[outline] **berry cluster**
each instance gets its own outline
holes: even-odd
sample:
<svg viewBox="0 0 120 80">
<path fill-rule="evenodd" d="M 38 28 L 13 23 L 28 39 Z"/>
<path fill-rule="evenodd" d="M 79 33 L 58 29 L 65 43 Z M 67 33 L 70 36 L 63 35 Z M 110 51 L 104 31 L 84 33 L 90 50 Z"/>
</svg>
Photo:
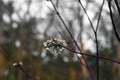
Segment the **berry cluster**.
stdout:
<svg viewBox="0 0 120 80">
<path fill-rule="evenodd" d="M 43 43 L 43 45 L 46 50 L 51 52 L 55 51 L 59 52 L 57 51 L 63 51 L 64 49 L 63 45 L 64 46 L 67 46 L 66 42 L 64 41 L 66 40 L 59 40 L 55 38 L 48 40 L 47 41 Z"/>
</svg>

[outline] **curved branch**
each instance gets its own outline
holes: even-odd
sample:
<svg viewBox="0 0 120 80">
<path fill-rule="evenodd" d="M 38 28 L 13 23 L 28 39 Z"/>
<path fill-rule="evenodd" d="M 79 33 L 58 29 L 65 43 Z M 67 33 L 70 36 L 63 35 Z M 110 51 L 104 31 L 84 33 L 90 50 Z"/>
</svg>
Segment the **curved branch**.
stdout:
<svg viewBox="0 0 120 80">
<path fill-rule="evenodd" d="M 117 0 L 114 0 L 117 8 L 118 10 L 119 16 L 120 14 L 120 8 Z"/>
<path fill-rule="evenodd" d="M 100 56 L 93 55 L 91 54 L 83 53 L 72 50 L 67 47 L 60 45 L 61 46 L 70 51 L 74 53 L 83 55 L 92 57 L 97 58 L 104 60 L 105 60 L 117 63 L 118 64 L 120 64 L 120 61 L 109 58 Z"/>
<path fill-rule="evenodd" d="M 111 1 L 112 0 L 108 1 L 108 5 L 110 13 L 111 20 L 115 34 L 115 35 L 119 42 L 120 42 L 120 38 L 117 32 L 117 31 L 113 17 L 113 15 L 111 7 Z"/>
</svg>

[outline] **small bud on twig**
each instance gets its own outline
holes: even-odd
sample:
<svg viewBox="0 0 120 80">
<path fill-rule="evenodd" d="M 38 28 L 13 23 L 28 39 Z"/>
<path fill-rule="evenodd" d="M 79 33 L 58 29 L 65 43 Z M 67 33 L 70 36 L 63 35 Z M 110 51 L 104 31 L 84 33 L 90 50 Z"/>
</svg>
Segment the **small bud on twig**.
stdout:
<svg viewBox="0 0 120 80">
<path fill-rule="evenodd" d="M 23 66 L 23 62 L 20 61 L 19 63 L 13 63 L 14 68 L 15 67 L 18 67 Z"/>
</svg>

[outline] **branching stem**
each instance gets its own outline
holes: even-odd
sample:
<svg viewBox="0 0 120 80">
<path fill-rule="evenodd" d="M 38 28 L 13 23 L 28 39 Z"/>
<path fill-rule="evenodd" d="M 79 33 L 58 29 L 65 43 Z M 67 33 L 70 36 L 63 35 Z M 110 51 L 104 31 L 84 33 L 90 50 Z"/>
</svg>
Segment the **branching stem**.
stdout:
<svg viewBox="0 0 120 80">
<path fill-rule="evenodd" d="M 100 10 L 99 17 L 98 15 L 98 20 L 96 30 L 93 25 L 93 24 L 88 15 L 86 10 L 81 2 L 81 0 L 79 0 L 79 3 L 83 9 L 90 23 L 90 24 L 95 36 L 96 48 L 96 56 L 99 56 L 99 52 L 98 48 L 99 50 L 98 41 L 97 34 L 99 25 L 99 21 L 100 21 L 101 14 L 105 0 L 103 0 Z M 97 76 L 97 80 L 99 80 L 99 59 L 100 58 L 96 57 L 96 63 L 97 71 L 96 69 Z"/>
</svg>

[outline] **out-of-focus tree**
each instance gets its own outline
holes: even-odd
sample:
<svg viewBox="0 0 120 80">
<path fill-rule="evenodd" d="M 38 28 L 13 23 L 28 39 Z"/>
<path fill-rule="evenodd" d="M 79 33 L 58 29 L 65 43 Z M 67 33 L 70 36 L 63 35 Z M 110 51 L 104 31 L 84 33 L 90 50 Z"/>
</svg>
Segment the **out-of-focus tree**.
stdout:
<svg viewBox="0 0 120 80">
<path fill-rule="evenodd" d="M 47 40 L 52 38 L 65 39 L 69 48 L 73 50 L 77 50 L 77 49 L 74 43 L 61 21 L 58 17 L 53 8 L 53 7 L 49 1 L 39 0 L 23 0 L 19 7 L 17 5 L 16 7 L 17 1 L 9 1 L 6 3 L 2 1 L 0 1 L 1 6 L 0 13 L 0 40 L 1 44 L 3 44 L 7 53 L 8 54 L 9 54 L 17 60 L 19 61 L 23 61 L 25 70 L 32 75 L 40 80 L 78 80 L 82 79 L 83 80 L 89 80 L 88 72 L 87 71 L 79 62 L 79 60 L 74 53 L 71 52 L 66 50 L 66 51 L 60 54 L 56 55 L 52 54 L 48 52 L 43 49 L 43 42 Z M 73 36 L 77 42 L 83 52 L 87 52 L 92 54 L 94 53 L 90 51 L 86 51 L 86 47 L 89 48 L 95 48 L 95 41 L 92 30 L 83 10 L 79 4 L 77 0 L 55 0 L 53 1 L 60 14 L 67 25 Z M 119 59 L 119 44 L 117 47 L 117 42 L 114 36 L 113 29 L 111 28 L 111 24 L 109 16 L 109 12 L 107 8 L 105 7 L 104 7 L 101 18 L 100 23 L 98 34 L 99 50 L 100 55 L 106 57 L 116 58 L 117 56 Z M 0 54 L 0 64 L 4 64 L 5 62 L 5 66 L 0 66 L 0 79 L 13 80 L 26 80 L 29 78 L 25 75 L 20 71 L 11 66 L 7 65 L 8 61 L 4 60 L 2 56 Z M 119 76 L 119 72 L 114 70 L 116 69 L 119 70 L 119 68 L 115 68 L 116 64 L 108 62 L 103 61 L 105 60 L 100 60 L 100 79 L 103 80 L 115 80 L 120 77 Z M 94 27 L 96 27 L 96 23 L 101 5 L 99 2 L 92 0 L 88 0 L 86 1 L 82 1 L 87 12 L 90 18 L 93 23 Z M 91 67 L 94 74 L 96 73 L 95 64 L 95 59 L 91 57 L 86 57 L 89 66 Z M 116 23 L 116 27 L 119 34 L 119 24 L 118 13 L 113 13 L 116 15 L 114 15 Z M 6 78 L 2 78 L 4 74 L 6 74 Z M 114 73 L 118 72 L 117 78 Z M 108 5 L 107 4 L 106 2 L 104 6 Z M 33 11 L 38 10 L 36 13 Z M 37 4 L 37 7 L 33 6 Z M 35 10 L 33 10 L 33 7 L 35 7 Z M 94 44 L 92 44 L 88 43 L 90 42 Z M 112 71 L 111 69 L 113 69 L 113 73 Z"/>
</svg>

